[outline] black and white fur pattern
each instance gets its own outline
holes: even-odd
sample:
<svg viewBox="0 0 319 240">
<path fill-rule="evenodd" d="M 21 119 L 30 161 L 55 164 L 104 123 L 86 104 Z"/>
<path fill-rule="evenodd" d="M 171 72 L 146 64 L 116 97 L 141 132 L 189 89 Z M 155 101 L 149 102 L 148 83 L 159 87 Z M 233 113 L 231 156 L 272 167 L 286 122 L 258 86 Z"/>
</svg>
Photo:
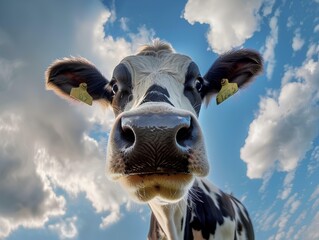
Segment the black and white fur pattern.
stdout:
<svg viewBox="0 0 319 240">
<path fill-rule="evenodd" d="M 198 240 L 207 239 L 230 239 L 235 240 L 254 239 L 254 234 L 252 225 L 248 213 L 243 205 L 237 199 L 230 195 L 226 194 L 217 188 L 205 179 L 201 179 L 197 178 L 190 190 L 191 194 L 188 195 L 187 199 L 171 205 L 169 207 L 165 205 L 161 206 L 150 204 L 152 211 L 151 224 L 148 239 L 180 239 L 189 240 L 194 239 Z M 164 224 L 168 225 L 167 229 L 161 228 Z M 168 236 L 167 230 L 175 235 Z M 169 223 L 164 223 L 169 219 Z"/>
<path fill-rule="evenodd" d="M 253 228 L 247 212 L 242 204 L 232 196 L 224 193 L 203 178 L 208 174 L 209 168 L 202 134 L 197 119 L 203 101 L 209 102 L 210 98 L 221 89 L 221 79 L 226 78 L 242 87 L 252 80 L 262 69 L 262 60 L 259 54 L 250 50 L 242 50 L 230 52 L 219 57 L 205 75 L 202 77 L 196 64 L 187 56 L 175 53 L 170 45 L 157 41 L 152 45 L 146 46 L 136 55 L 125 57 L 114 70 L 112 79 L 108 81 L 90 62 L 83 58 L 69 58 L 55 61 L 48 69 L 46 73 L 47 88 L 68 99 L 71 89 L 83 82 L 87 83 L 89 93 L 93 98 L 112 107 L 116 118 L 115 123 L 110 135 L 107 154 L 107 174 L 109 178 L 120 183 L 124 188 L 136 201 L 148 203 L 152 211 L 150 230 L 148 238 L 153 240 L 162 239 L 174 240 L 203 239 L 254 239 Z"/>
</svg>

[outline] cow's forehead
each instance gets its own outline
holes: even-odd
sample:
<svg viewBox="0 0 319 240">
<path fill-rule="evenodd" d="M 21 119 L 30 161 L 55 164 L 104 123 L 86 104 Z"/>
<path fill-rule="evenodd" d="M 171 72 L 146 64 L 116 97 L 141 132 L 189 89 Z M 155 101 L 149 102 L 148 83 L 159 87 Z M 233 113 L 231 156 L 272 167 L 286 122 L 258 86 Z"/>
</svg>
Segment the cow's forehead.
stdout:
<svg viewBox="0 0 319 240">
<path fill-rule="evenodd" d="M 120 62 L 125 65 L 131 74 L 132 92 L 132 100 L 127 103 L 125 107 L 125 111 L 138 107 L 139 107 L 143 100 L 147 91 L 154 85 L 160 86 L 167 90 L 169 100 L 175 107 L 187 110 L 195 114 L 195 110 L 190 102 L 183 93 L 186 76 L 189 67 L 192 62 L 191 58 L 185 55 L 167 52 L 156 53 L 156 52 L 152 54 L 128 56 Z"/>
<path fill-rule="evenodd" d="M 182 83 L 184 83 L 185 78 L 185 74 L 186 74 L 190 63 L 193 62 L 191 58 L 185 55 L 174 53 L 161 53 L 163 54 L 145 55 L 137 55 L 129 56 L 125 58 L 120 62 L 125 65 L 126 65 L 132 76 L 133 84 L 137 83 L 142 79 L 153 74 L 163 74 L 169 75 L 173 77 Z"/>
</svg>

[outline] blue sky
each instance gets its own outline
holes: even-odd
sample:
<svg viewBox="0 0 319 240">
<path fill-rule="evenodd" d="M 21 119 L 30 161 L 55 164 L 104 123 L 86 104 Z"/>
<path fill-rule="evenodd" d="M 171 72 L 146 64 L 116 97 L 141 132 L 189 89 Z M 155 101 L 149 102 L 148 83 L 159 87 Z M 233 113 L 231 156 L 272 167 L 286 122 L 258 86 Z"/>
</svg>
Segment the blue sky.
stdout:
<svg viewBox="0 0 319 240">
<path fill-rule="evenodd" d="M 148 207 L 133 203 L 117 185 L 107 180 L 104 171 L 107 138 L 113 119 L 112 112 L 97 105 L 90 107 L 75 103 L 68 103 L 44 90 L 44 71 L 54 59 L 72 55 L 87 57 L 109 78 L 113 69 L 122 58 L 137 52 L 138 47 L 157 38 L 170 42 L 176 51 L 193 57 L 203 75 L 219 54 L 234 48 L 252 48 L 261 52 L 265 61 L 265 71 L 250 87 L 241 91 L 219 106 L 213 102 L 201 110 L 200 119 L 204 134 L 211 167 L 209 179 L 226 192 L 230 192 L 243 201 L 249 211 L 254 224 L 257 239 L 319 239 L 319 25 L 319 1 L 231 0 L 145 1 L 97 1 L 78 1 L 6 0 L 0 2 L 0 203 L 0 239 L 145 239 L 148 231 L 150 213 Z"/>
</svg>

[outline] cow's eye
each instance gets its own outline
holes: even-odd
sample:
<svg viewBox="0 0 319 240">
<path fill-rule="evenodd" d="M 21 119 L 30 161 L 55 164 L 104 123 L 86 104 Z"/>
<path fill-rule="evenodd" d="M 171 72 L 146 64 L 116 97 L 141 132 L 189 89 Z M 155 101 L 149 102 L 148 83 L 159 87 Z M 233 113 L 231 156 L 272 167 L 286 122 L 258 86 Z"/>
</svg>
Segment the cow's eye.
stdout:
<svg viewBox="0 0 319 240">
<path fill-rule="evenodd" d="M 197 78 L 195 82 L 195 87 L 199 93 L 200 92 L 201 92 L 203 85 L 202 79 L 201 78 Z"/>
<path fill-rule="evenodd" d="M 115 82 L 112 87 L 112 92 L 114 95 L 118 92 L 119 88 L 117 84 Z"/>
</svg>

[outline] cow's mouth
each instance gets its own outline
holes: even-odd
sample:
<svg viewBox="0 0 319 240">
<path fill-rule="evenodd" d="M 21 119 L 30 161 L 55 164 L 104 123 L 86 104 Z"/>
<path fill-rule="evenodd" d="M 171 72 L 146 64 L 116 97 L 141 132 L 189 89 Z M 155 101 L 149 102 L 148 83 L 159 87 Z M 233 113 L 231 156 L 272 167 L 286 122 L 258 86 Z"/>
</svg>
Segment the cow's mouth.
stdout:
<svg viewBox="0 0 319 240">
<path fill-rule="evenodd" d="M 192 174 L 188 171 L 179 171 L 173 170 L 175 169 L 161 167 L 157 167 L 155 171 L 146 171 L 134 172 L 130 171 L 124 174 L 124 176 L 138 176 L 145 177 L 155 175 L 159 175 L 168 176 L 182 174 Z"/>
<path fill-rule="evenodd" d="M 151 172 L 147 173 L 143 173 L 124 175 L 118 179 L 123 186 L 137 201 L 144 202 L 148 202 L 156 198 L 164 202 L 175 202 L 180 200 L 185 194 L 189 189 L 194 180 L 194 176 L 189 173 L 166 173 Z"/>
</svg>

